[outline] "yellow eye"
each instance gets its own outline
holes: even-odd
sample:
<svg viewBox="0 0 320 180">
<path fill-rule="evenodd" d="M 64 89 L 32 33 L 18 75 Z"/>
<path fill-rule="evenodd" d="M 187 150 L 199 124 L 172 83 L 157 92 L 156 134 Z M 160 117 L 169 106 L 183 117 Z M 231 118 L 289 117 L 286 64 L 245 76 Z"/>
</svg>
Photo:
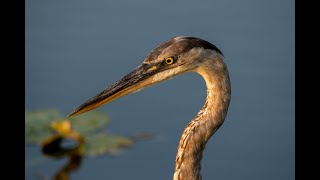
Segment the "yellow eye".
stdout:
<svg viewBox="0 0 320 180">
<path fill-rule="evenodd" d="M 165 58 L 165 62 L 168 66 L 169 65 L 173 64 L 174 60 L 174 57 L 167 57 Z"/>
</svg>

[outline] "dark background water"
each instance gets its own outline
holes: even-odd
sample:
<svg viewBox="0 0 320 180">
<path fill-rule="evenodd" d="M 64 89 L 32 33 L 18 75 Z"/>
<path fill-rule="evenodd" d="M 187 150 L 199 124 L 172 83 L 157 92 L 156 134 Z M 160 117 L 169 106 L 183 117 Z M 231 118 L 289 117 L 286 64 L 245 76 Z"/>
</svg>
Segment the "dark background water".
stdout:
<svg viewBox="0 0 320 180">
<path fill-rule="evenodd" d="M 202 1 L 180 0 L 164 0 L 160 1 L 140 0 L 133 1 L 79 0 L 26 0 L 25 51 L 25 107 L 29 110 L 48 108 L 58 108 L 66 115 L 79 105 L 133 69 L 141 63 L 150 50 L 169 38 L 179 35 L 195 36 L 208 40 L 221 49 L 225 56 L 225 61 L 228 66 L 232 85 L 232 98 L 226 121 L 207 144 L 202 165 L 203 179 L 244 179 L 275 180 L 294 179 L 295 166 L 294 131 L 295 116 L 294 62 L 294 0 L 245 0 L 241 1 L 233 0 Z M 85 158 L 80 169 L 72 174 L 70 178 L 80 180 L 95 179 L 172 179 L 176 149 L 182 130 L 201 108 L 205 100 L 206 91 L 205 84 L 201 77 L 191 72 L 113 102 L 98 109 L 107 113 L 111 121 L 108 131 L 117 134 L 127 135 L 142 131 L 152 132 L 158 135 L 154 140 L 139 142 L 120 156 L 113 157 Z M 29 161 L 39 155 L 39 148 L 27 146 L 25 151 L 26 158 L 25 179 L 37 179 L 40 173 L 49 178 L 65 163 L 65 159 L 32 165 L 28 165 Z"/>
</svg>

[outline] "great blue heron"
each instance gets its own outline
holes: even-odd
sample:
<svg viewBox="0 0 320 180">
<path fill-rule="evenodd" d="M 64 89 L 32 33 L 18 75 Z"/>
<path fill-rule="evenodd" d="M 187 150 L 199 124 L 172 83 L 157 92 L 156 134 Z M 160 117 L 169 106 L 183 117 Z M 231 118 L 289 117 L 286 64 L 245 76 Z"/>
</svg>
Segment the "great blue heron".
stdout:
<svg viewBox="0 0 320 180">
<path fill-rule="evenodd" d="M 175 163 L 174 180 L 197 180 L 202 179 L 201 174 L 201 166 L 202 154 L 206 144 L 212 135 L 222 124 L 226 116 L 231 96 L 231 88 L 229 76 L 226 64 L 223 61 L 224 57 L 220 50 L 214 45 L 204 40 L 195 37 L 179 36 L 170 39 L 157 47 L 148 54 L 143 63 L 134 70 L 95 96 L 88 100 L 71 113 L 69 116 L 80 114 L 98 107 L 111 101 L 142 89 L 173 77 L 180 74 L 188 72 L 195 72 L 199 74 L 204 78 L 207 88 L 207 97 L 204 106 L 194 119 L 188 124 L 184 130 L 179 143 Z"/>
</svg>

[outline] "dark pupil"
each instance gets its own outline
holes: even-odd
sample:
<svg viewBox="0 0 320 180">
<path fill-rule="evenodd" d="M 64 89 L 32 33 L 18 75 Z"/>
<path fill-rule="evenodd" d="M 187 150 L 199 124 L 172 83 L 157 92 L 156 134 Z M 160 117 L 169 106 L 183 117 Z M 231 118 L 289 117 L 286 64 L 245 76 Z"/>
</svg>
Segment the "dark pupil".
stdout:
<svg viewBox="0 0 320 180">
<path fill-rule="evenodd" d="M 167 59 L 167 63 L 172 63 L 172 59 Z"/>
</svg>

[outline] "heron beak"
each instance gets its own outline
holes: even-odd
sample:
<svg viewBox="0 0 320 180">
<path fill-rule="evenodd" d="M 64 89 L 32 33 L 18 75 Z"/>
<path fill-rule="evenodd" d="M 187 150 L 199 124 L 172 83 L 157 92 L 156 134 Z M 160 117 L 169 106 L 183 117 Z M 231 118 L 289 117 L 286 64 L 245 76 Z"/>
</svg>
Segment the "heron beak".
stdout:
<svg viewBox="0 0 320 180">
<path fill-rule="evenodd" d="M 130 73 L 125 76 L 121 79 L 117 81 L 113 84 L 95 96 L 91 98 L 81 105 L 71 113 L 68 117 L 80 114 L 91 110 L 101 106 L 114 100 L 142 89 L 153 83 L 152 80 L 151 76 L 155 74 L 157 71 L 157 66 L 153 66 L 148 64 L 142 64 Z"/>
</svg>

